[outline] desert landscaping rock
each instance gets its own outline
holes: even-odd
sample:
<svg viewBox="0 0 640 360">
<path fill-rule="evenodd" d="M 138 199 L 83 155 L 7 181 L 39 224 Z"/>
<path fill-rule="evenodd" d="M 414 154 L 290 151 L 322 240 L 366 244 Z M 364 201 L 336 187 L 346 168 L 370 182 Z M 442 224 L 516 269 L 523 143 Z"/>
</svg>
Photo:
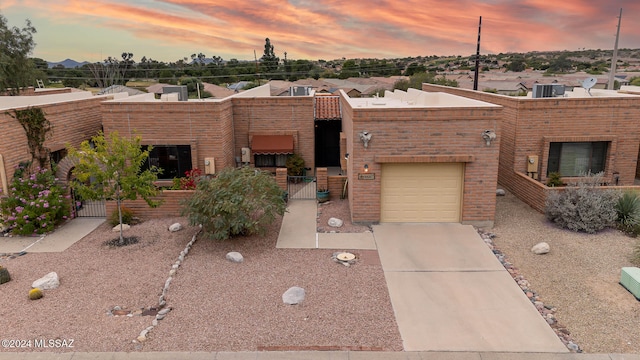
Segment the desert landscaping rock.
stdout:
<svg viewBox="0 0 640 360">
<path fill-rule="evenodd" d="M 535 254 L 540 255 L 546 254 L 550 252 L 550 247 L 548 243 L 544 242 L 540 242 L 532 247 L 531 251 Z"/>
<path fill-rule="evenodd" d="M 301 303 L 305 298 L 305 289 L 295 286 L 290 288 L 282 295 L 282 299 L 285 304 L 291 305 L 295 305 Z"/>
<path fill-rule="evenodd" d="M 39 279 L 35 280 L 32 284 L 32 288 L 40 288 L 41 290 L 45 290 L 54 289 L 58 288 L 60 284 L 58 276 L 56 272 L 51 272 Z"/>
<path fill-rule="evenodd" d="M 183 229 L 182 225 L 179 223 L 175 223 L 169 226 L 169 231 L 171 232 L 175 232 L 179 231 Z"/>
<path fill-rule="evenodd" d="M 498 189 L 500 188 L 496 189 L 496 195 L 499 196 L 504 196 L 506 195 L 506 191 L 503 189 Z"/>
<path fill-rule="evenodd" d="M 230 252 L 226 254 L 226 259 L 232 262 L 237 263 L 242 263 L 244 260 L 243 256 L 241 253 L 237 252 Z"/>
<path fill-rule="evenodd" d="M 120 232 L 121 228 L 121 225 L 117 225 L 112 228 L 112 232 Z M 122 231 L 130 230 L 130 225 L 126 224 L 122 224 Z"/>
<path fill-rule="evenodd" d="M 328 225 L 335 228 L 338 228 L 343 226 L 343 221 L 340 219 L 333 217 L 328 220 Z"/>
</svg>

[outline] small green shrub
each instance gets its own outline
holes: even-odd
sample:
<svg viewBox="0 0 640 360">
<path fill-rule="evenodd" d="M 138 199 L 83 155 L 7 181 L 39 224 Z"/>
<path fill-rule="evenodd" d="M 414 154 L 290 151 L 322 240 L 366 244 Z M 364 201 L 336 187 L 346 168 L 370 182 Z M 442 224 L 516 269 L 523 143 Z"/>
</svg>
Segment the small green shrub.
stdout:
<svg viewBox="0 0 640 360">
<path fill-rule="evenodd" d="M 130 209 L 123 206 L 121 207 L 122 217 L 122 223 L 131 225 L 134 219 L 134 214 L 133 210 Z M 110 214 L 109 221 L 109 223 L 113 226 L 119 225 L 120 224 L 118 211 L 117 208 Z"/>
<path fill-rule="evenodd" d="M 296 154 L 292 154 L 287 158 L 286 162 L 287 174 L 290 176 L 302 176 L 304 172 L 305 165 L 305 161 L 300 155 Z"/>
<path fill-rule="evenodd" d="M 43 297 L 44 295 L 41 289 L 37 288 L 34 288 L 30 290 L 28 295 L 30 300 L 37 300 Z"/>
<path fill-rule="evenodd" d="M 575 185 L 569 186 L 563 191 L 557 191 L 551 192 L 547 198 L 545 210 L 546 217 L 561 227 L 576 231 L 580 231 L 588 233 L 594 233 L 608 227 L 612 226 L 617 218 L 617 214 L 615 206 L 619 196 L 617 192 L 611 190 L 599 189 L 598 184 L 602 183 L 602 173 L 594 175 L 590 175 Z"/>
<path fill-rule="evenodd" d="M 638 193 L 631 191 L 626 191 L 619 198 L 615 206 L 617 214 L 617 220 L 621 227 L 627 232 L 633 229 L 636 225 L 640 224 L 640 198 L 638 197 Z"/>
<path fill-rule="evenodd" d="M 549 173 L 546 185 L 549 187 L 557 187 L 562 186 L 564 185 L 561 179 L 561 177 L 560 173 L 556 172 L 552 172 L 550 173 Z"/>
</svg>

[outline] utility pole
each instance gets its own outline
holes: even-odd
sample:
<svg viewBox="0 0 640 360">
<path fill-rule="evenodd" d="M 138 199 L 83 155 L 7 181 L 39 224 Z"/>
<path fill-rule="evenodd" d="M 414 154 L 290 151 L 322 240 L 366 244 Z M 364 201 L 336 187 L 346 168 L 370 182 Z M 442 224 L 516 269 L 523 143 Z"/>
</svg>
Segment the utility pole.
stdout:
<svg viewBox="0 0 640 360">
<path fill-rule="evenodd" d="M 480 16 L 479 21 L 478 34 L 477 45 L 477 49 L 475 63 L 474 85 L 474 91 L 478 91 L 479 72 L 479 68 L 480 48 L 481 28 L 482 16 Z"/>
<path fill-rule="evenodd" d="M 611 67 L 611 71 L 609 76 L 609 80 L 607 89 L 612 90 L 614 90 L 615 81 L 615 75 L 617 62 L 618 50 L 618 44 L 619 38 L 620 28 L 622 13 L 622 9 L 621 7 L 620 12 L 618 19 L 618 23 L 616 37 L 613 54 Z"/>
</svg>

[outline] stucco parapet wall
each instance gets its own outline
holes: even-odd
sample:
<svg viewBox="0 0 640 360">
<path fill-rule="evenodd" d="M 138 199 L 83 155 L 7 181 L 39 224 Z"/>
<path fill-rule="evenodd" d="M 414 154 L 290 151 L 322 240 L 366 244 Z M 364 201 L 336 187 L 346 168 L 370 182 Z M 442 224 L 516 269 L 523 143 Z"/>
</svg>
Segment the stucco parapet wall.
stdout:
<svg viewBox="0 0 640 360">
<path fill-rule="evenodd" d="M 405 108 L 409 109 L 422 108 L 427 108 L 431 109 L 444 108 L 501 108 L 501 106 L 482 101 L 467 98 L 442 92 L 427 92 L 411 88 L 406 91 L 397 90 L 393 91 L 385 91 L 384 97 L 362 98 L 351 98 L 341 89 L 342 96 L 346 99 L 350 106 L 355 109 L 361 108 L 370 109 L 392 109 Z"/>
<path fill-rule="evenodd" d="M 101 98 L 106 100 L 110 100 L 116 98 L 126 97 L 127 93 L 121 93 L 101 95 L 94 95 L 90 92 L 86 91 L 78 91 L 69 93 L 33 96 L 0 96 L 0 110 L 5 110 L 16 109 L 57 104 L 90 99 L 97 99 Z"/>
<path fill-rule="evenodd" d="M 473 155 L 455 154 L 450 155 L 375 155 L 373 160 L 377 163 L 461 163 L 459 162 L 467 163 L 475 161 L 475 157 Z"/>
</svg>

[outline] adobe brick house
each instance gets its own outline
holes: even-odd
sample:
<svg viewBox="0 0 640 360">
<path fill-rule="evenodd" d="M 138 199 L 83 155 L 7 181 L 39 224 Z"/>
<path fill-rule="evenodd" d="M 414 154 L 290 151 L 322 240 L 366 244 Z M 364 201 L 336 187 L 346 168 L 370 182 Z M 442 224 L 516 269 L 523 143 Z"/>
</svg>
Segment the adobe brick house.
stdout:
<svg viewBox="0 0 640 360">
<path fill-rule="evenodd" d="M 442 93 L 427 93 L 413 89 L 407 91 L 386 92 L 384 98 L 350 98 L 341 91 L 341 105 L 343 113 L 343 130 L 346 142 L 349 200 L 353 222 L 363 223 L 392 222 L 459 222 L 481 226 L 492 226 L 495 213 L 495 197 L 500 139 L 500 123 L 502 116 L 502 107 L 487 103 Z M 486 130 L 498 134 L 488 145 L 482 135 Z M 368 142 L 363 141 L 364 131 L 372 137 Z"/>
<path fill-rule="evenodd" d="M 0 172 L 4 171 L 3 180 L 10 182 L 16 167 L 20 162 L 32 160 L 28 149 L 26 136 L 24 130 L 16 119 L 6 114 L 6 112 L 13 113 L 13 110 L 19 110 L 31 107 L 40 107 L 53 127 L 50 138 L 45 141 L 45 147 L 49 148 L 53 160 L 57 161 L 64 156 L 66 143 L 77 147 L 83 141 L 89 139 L 96 134 L 101 128 L 102 119 L 100 109 L 100 103 L 106 99 L 114 98 L 114 95 L 104 96 L 94 96 L 89 92 L 70 92 L 70 88 L 53 92 L 36 92 L 28 96 L 6 96 L 0 97 L 0 154 L 3 158 L 4 168 L 0 168 Z M 0 188 L 4 190 L 4 181 L 0 181 Z M 63 176 L 69 175 L 64 172 Z"/>
<path fill-rule="evenodd" d="M 584 89 L 576 88 L 565 97 L 538 98 L 514 97 L 423 83 L 422 89 L 426 91 L 443 92 L 499 105 L 504 108 L 501 132 L 500 162 L 498 179 L 499 183 L 535 209 L 543 211 L 547 193 L 552 190 L 545 186 L 550 172 L 560 172 L 565 183 L 575 182 L 584 171 L 604 172 L 604 180 L 608 185 L 629 187 L 633 185 L 640 172 L 638 166 L 640 139 L 640 96 L 603 90 L 591 90 L 591 97 Z"/>
<path fill-rule="evenodd" d="M 125 136 L 141 135 L 143 145 L 152 145 L 154 149 L 150 157 L 152 163 L 166 170 L 158 178 L 169 180 L 183 175 L 185 171 L 195 168 L 206 169 L 205 158 L 213 163 L 216 169 L 236 166 L 248 159 L 251 165 L 275 172 L 276 167 L 284 166 L 287 154 L 296 153 L 304 158 L 306 167 L 314 169 L 314 125 L 312 96 L 272 97 L 269 93 L 269 84 L 222 99 L 215 99 L 183 101 L 164 101 L 155 99 L 152 93 L 108 101 L 102 103 L 102 123 L 106 134 L 116 131 Z M 242 155 L 243 149 L 249 148 L 251 156 L 243 160 Z M 285 147 L 273 151 L 274 140 L 276 145 Z"/>
</svg>

